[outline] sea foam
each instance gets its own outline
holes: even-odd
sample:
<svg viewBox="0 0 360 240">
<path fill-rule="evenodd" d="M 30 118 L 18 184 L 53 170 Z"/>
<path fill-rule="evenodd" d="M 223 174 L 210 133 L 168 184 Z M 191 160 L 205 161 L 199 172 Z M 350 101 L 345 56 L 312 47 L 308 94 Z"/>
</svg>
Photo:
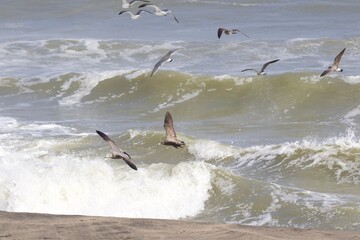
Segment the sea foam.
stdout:
<svg viewBox="0 0 360 240">
<path fill-rule="evenodd" d="M 35 212 L 59 214 L 74 214 L 129 217 L 161 218 L 174 219 L 189 217 L 197 214 L 204 209 L 204 205 L 209 196 L 208 192 L 211 187 L 211 181 L 210 168 L 207 164 L 199 162 L 184 162 L 176 165 L 158 164 L 145 165 L 140 163 L 138 171 L 133 171 L 124 164 L 98 158 L 86 157 L 81 157 L 68 153 L 58 155 L 50 154 L 40 157 L 30 152 L 11 152 L 1 148 L 0 167 L 0 209 L 5 211 L 26 212 Z"/>
</svg>

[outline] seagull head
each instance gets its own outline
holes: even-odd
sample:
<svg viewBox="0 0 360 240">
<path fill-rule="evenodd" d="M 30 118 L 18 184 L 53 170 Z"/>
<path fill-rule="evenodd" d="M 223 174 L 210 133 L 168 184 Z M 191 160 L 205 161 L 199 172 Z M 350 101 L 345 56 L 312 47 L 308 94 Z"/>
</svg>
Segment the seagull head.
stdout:
<svg viewBox="0 0 360 240">
<path fill-rule="evenodd" d="M 334 71 L 339 72 L 343 72 L 343 69 L 339 68 L 338 68 Z"/>
</svg>

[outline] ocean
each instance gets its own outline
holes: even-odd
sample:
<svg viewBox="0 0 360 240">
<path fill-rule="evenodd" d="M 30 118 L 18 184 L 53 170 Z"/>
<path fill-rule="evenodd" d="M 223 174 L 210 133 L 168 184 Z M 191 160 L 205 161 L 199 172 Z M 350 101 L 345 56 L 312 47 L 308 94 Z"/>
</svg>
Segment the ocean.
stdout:
<svg viewBox="0 0 360 240">
<path fill-rule="evenodd" d="M 118 15 L 122 8 L 121 0 L 46 0 L 3 0 L 0 15 L 0 211 L 146 218 L 177 219 L 262 226 L 360 230 L 360 73 L 358 69 L 360 57 L 360 2 L 356 0 L 331 1 L 267 0 L 153 0 L 154 4 L 172 11 L 179 23 L 171 15 L 162 17 L 143 12 L 138 20 L 132 20 L 128 14 Z M 111 148 L 95 133 L 96 129 L 106 133 L 132 157 L 139 170 L 135 172 L 121 160 L 105 159 Z M 186 143 L 186 147 L 178 149 L 158 144 L 166 137 L 163 125 L 166 110 L 172 114 L 178 138 Z M 347 48 L 339 64 L 344 71 L 319 77 L 343 48 Z M 169 50 L 177 49 L 172 62 L 163 64 L 151 78 L 150 73 L 156 62 Z M 241 72 L 245 68 L 260 69 L 264 63 L 275 59 L 281 60 L 266 67 L 267 76 L 258 76 L 249 71 Z M 218 27 L 239 29 L 248 35 L 236 34 L 217 37 Z M 138 4 L 129 11 L 137 12 Z"/>
</svg>

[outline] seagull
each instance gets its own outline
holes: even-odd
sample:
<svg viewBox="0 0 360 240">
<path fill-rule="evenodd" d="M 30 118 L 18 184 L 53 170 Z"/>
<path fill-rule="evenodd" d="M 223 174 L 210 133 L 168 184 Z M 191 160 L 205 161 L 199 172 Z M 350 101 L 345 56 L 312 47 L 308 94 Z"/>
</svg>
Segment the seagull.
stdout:
<svg viewBox="0 0 360 240">
<path fill-rule="evenodd" d="M 151 73 L 150 77 L 153 76 L 153 75 L 161 65 L 165 62 L 171 62 L 174 60 L 171 57 L 171 55 L 175 53 L 175 52 L 179 50 L 180 49 L 175 49 L 170 51 L 161 58 L 155 65 Z"/>
<path fill-rule="evenodd" d="M 147 12 L 151 14 L 153 14 L 152 12 L 145 10 L 140 10 L 135 14 L 131 13 L 133 12 L 127 11 L 122 11 L 118 14 L 120 15 L 124 13 L 129 13 L 131 17 L 131 19 L 139 19 L 140 17 L 140 13 L 143 12 Z"/>
<path fill-rule="evenodd" d="M 150 1 L 146 0 L 132 0 L 128 2 L 127 0 L 122 0 L 123 4 L 122 2 L 122 8 L 126 9 L 131 7 L 133 4 L 138 2 L 147 3 Z"/>
<path fill-rule="evenodd" d="M 343 69 L 339 68 L 339 64 L 342 56 L 345 51 L 346 48 L 344 48 L 335 58 L 333 63 L 331 67 L 330 65 L 327 70 L 323 71 L 321 75 L 320 76 L 320 77 L 324 76 L 333 71 L 339 72 L 343 72 Z"/>
<path fill-rule="evenodd" d="M 242 72 L 250 70 L 254 71 L 258 74 L 256 75 L 266 75 L 266 71 L 265 73 L 264 71 L 268 65 L 276 62 L 280 60 L 281 59 L 275 59 L 277 60 L 273 60 L 268 62 L 263 65 L 260 71 L 258 71 L 254 69 L 245 69 L 240 72 Z"/>
<path fill-rule="evenodd" d="M 173 120 L 171 115 L 170 112 L 167 111 L 165 115 L 164 123 L 164 127 L 166 132 L 166 139 L 162 142 L 160 143 L 163 145 L 168 145 L 177 148 L 184 146 L 185 146 L 185 143 L 183 141 L 179 141 L 176 136 L 176 134 L 173 125 Z"/>
<path fill-rule="evenodd" d="M 166 15 L 171 14 L 176 22 L 179 23 L 178 19 L 175 16 L 170 10 L 166 9 L 161 9 L 157 6 L 152 4 L 146 3 L 141 5 L 140 4 L 139 8 L 148 7 L 146 6 L 150 7 L 153 7 L 155 10 L 154 14 L 157 16 L 168 16 Z"/>
<path fill-rule="evenodd" d="M 126 162 L 128 166 L 135 170 L 137 170 L 137 168 L 134 163 L 132 163 L 130 155 L 125 152 L 118 147 L 106 134 L 100 131 L 96 130 L 97 133 L 109 144 L 112 149 L 112 150 L 111 154 L 106 155 L 106 158 L 118 159 L 122 159 Z"/>
<path fill-rule="evenodd" d="M 242 33 L 244 35 L 249 38 L 250 37 L 241 31 L 237 29 L 232 29 L 218 28 L 218 30 L 217 35 L 220 40 L 220 38 L 223 32 L 227 35 L 237 34 L 235 33 L 239 32 Z"/>
</svg>

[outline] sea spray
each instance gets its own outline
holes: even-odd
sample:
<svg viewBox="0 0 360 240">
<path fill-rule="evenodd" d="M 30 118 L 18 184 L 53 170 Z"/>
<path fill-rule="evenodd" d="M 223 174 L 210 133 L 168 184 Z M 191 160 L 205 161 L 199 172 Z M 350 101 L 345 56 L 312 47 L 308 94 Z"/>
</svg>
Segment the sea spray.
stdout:
<svg viewBox="0 0 360 240">
<path fill-rule="evenodd" d="M 139 164 L 139 172 L 128 171 L 127 166 L 116 163 L 110 163 L 100 158 L 78 157 L 71 154 L 65 154 L 26 160 L 22 153 L 14 153 L 11 158 L 9 154 L 5 157 L 9 160 L 0 162 L 1 168 L 0 189 L 2 210 L 9 211 L 17 211 L 38 212 L 60 214 L 76 214 L 127 217 L 142 217 L 176 219 L 194 216 L 204 209 L 204 203 L 209 198 L 210 182 L 210 168 L 206 164 L 193 162 L 185 163 L 180 163 L 174 166 L 165 164 L 153 164 L 147 165 Z"/>
</svg>

